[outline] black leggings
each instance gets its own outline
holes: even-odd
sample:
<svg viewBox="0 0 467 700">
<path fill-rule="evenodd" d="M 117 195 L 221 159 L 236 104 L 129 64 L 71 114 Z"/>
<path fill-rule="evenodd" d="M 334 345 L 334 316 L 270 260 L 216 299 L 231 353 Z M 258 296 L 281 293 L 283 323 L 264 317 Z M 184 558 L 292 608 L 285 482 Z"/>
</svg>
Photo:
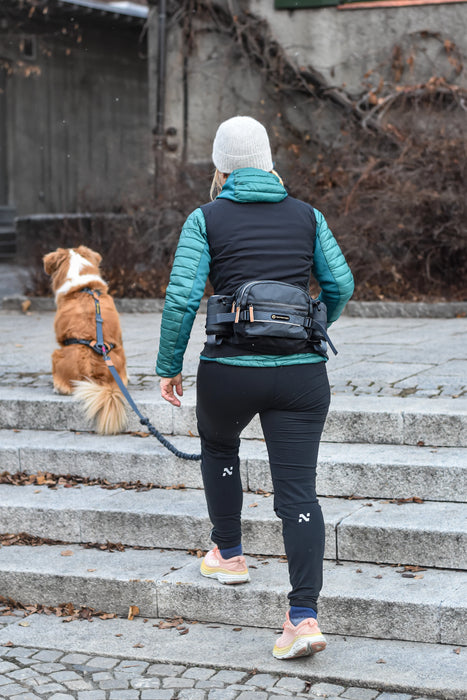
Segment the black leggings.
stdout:
<svg viewBox="0 0 467 700">
<path fill-rule="evenodd" d="M 330 394 L 325 362 L 275 367 L 240 367 L 202 360 L 199 366 L 197 384 L 197 415 L 202 455 L 201 466 L 209 515 L 213 526 L 211 538 L 221 549 L 235 546 L 241 543 L 241 513 L 243 497 L 238 454 L 241 432 L 255 415 L 259 414 L 268 452 L 274 491 L 274 510 L 281 521 L 292 589 L 289 595 L 290 605 L 317 608 L 317 601 L 322 585 L 322 566 L 324 551 L 324 523 L 315 488 L 317 458 L 320 439 L 330 402 Z"/>
</svg>

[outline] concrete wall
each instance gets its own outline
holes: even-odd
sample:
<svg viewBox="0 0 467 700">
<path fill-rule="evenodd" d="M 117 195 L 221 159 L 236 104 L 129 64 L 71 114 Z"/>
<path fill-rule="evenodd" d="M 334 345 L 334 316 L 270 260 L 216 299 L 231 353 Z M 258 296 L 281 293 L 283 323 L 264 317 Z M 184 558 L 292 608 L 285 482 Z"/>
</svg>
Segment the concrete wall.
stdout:
<svg viewBox="0 0 467 700">
<path fill-rule="evenodd" d="M 46 212 L 76 211 L 94 203 L 108 207 L 123 200 L 136 183 L 147 182 L 152 159 L 148 115 L 147 64 L 144 55 L 144 44 L 138 42 L 140 29 L 116 28 L 103 23 L 91 24 L 82 24 L 81 43 L 60 36 L 60 31 L 38 24 L 37 33 L 29 32 L 36 42 L 36 58 L 27 60 L 21 52 L 23 35 L 4 29 L 0 34 L 0 57 L 5 57 L 13 68 L 7 77 L 4 97 L 7 124 L 8 202 L 16 206 L 18 215 Z"/>
<path fill-rule="evenodd" d="M 370 79 L 377 85 L 380 76 L 394 81 L 394 74 L 391 68 L 394 46 L 399 46 L 402 51 L 403 73 L 401 77 L 401 83 L 424 82 L 434 75 L 442 76 L 467 88 L 467 69 L 458 76 L 443 45 L 445 40 L 452 41 L 467 59 L 467 3 L 413 6 L 390 8 L 348 9 L 335 7 L 292 11 L 274 10 L 271 0 L 250 0 L 250 7 L 254 13 L 267 19 L 274 34 L 289 56 L 299 65 L 312 65 L 316 70 L 320 71 L 330 84 L 344 87 L 351 93 L 358 94 L 362 89 L 365 74 L 370 70 L 374 71 Z"/>
<path fill-rule="evenodd" d="M 353 10 L 334 7 L 291 11 L 275 10 L 273 0 L 231 0 L 228 5 L 235 11 L 247 7 L 257 16 L 266 19 L 274 36 L 297 66 L 311 66 L 320 72 L 329 85 L 343 87 L 353 98 L 379 84 L 381 78 L 394 85 L 423 82 L 435 75 L 467 87 L 466 69 L 458 73 L 455 66 L 458 57 L 467 56 L 467 3 Z M 189 161 L 209 161 L 213 136 L 219 122 L 236 114 L 249 114 L 267 123 L 279 163 L 282 154 L 289 146 L 283 127 L 285 119 L 294 128 L 325 144 L 339 140 L 342 111 L 328 101 L 291 97 L 285 89 L 277 102 L 271 99 L 274 95 L 263 74 L 236 49 L 228 35 L 203 31 L 202 22 L 198 21 L 194 50 L 189 55 L 185 73 L 187 88 L 185 96 L 183 89 L 184 72 L 181 32 L 173 25 L 168 36 L 168 64 L 165 127 L 175 127 L 177 133 L 174 144 L 178 148 L 167 157 L 182 158 L 184 136 L 183 111 L 187 106 L 186 153 Z M 155 61 L 157 14 L 153 8 L 149 22 L 149 35 L 153 48 L 150 60 L 152 104 L 154 100 L 156 80 Z M 446 52 L 445 41 L 450 41 L 451 53 Z"/>
</svg>

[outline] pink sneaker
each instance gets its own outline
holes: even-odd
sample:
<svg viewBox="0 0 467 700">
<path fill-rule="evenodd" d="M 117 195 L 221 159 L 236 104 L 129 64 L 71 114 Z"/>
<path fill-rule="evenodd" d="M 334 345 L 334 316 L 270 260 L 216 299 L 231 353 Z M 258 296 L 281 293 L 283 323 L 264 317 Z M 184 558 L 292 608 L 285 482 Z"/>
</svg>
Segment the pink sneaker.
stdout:
<svg viewBox="0 0 467 700">
<path fill-rule="evenodd" d="M 244 556 L 237 556 L 227 559 L 223 558 L 217 546 L 206 554 L 201 563 L 200 571 L 203 576 L 214 578 L 224 584 L 235 584 L 247 582 L 250 578 L 248 570 Z"/>
<path fill-rule="evenodd" d="M 280 659 L 287 659 L 310 655 L 323 650 L 326 646 L 326 642 L 324 637 L 321 633 L 315 618 L 308 618 L 302 621 L 296 626 L 291 623 L 289 616 L 289 612 L 286 613 L 286 621 L 283 625 L 284 630 L 280 638 L 278 638 L 273 650 L 273 657 Z"/>
</svg>

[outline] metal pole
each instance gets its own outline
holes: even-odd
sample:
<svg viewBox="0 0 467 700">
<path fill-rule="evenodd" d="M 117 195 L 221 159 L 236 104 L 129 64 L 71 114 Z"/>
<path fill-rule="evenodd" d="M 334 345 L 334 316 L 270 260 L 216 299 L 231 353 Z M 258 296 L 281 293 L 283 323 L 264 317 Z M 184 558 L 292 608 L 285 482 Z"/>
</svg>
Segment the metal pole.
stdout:
<svg viewBox="0 0 467 700">
<path fill-rule="evenodd" d="M 163 176 L 163 167 L 165 136 L 164 132 L 165 112 L 165 95 L 166 55 L 166 21 L 167 15 L 166 0 L 159 0 L 158 6 L 159 10 L 158 23 L 158 48 L 157 52 L 158 60 L 157 80 L 156 103 L 156 124 L 154 130 L 155 138 L 154 142 L 155 150 L 155 194 L 157 198 L 160 193 L 161 187 L 161 183 Z"/>
</svg>

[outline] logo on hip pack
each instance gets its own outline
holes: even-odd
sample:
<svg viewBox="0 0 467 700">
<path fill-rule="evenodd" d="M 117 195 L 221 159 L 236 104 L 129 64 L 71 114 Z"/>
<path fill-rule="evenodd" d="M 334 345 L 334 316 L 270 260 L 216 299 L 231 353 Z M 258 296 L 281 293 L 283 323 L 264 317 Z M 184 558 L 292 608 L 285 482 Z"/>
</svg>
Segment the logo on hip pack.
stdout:
<svg viewBox="0 0 467 700">
<path fill-rule="evenodd" d="M 233 472 L 233 467 L 228 467 L 230 468 L 225 467 L 227 468 L 224 468 L 222 476 L 224 477 L 228 476 L 232 476 Z"/>
<path fill-rule="evenodd" d="M 306 514 L 301 513 L 299 516 L 298 521 L 299 523 L 304 522 L 310 522 L 310 513 L 306 513 Z"/>
</svg>

